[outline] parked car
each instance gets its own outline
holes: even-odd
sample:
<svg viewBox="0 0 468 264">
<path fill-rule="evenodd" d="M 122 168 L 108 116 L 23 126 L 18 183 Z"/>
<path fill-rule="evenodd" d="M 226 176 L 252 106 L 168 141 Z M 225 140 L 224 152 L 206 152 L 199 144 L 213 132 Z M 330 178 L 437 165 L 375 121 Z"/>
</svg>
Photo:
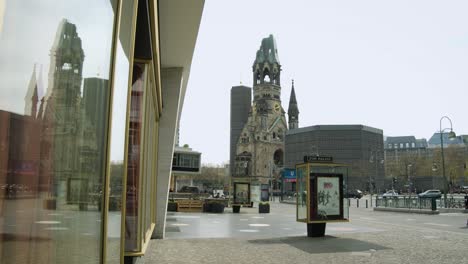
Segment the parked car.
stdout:
<svg viewBox="0 0 468 264">
<path fill-rule="evenodd" d="M 398 195 L 397 191 L 396 193 L 395 190 L 390 190 L 388 191 L 382 195 L 382 197 L 387 198 L 397 197 Z"/>
<path fill-rule="evenodd" d="M 349 191 L 345 194 L 345 198 L 355 198 L 359 199 L 363 197 L 363 195 L 362 191 L 361 191 L 357 189 L 355 190 L 347 190 Z"/>
<path fill-rule="evenodd" d="M 179 191 L 179 192 L 184 193 L 199 193 L 199 191 L 198 187 L 192 186 L 183 186 Z"/>
<path fill-rule="evenodd" d="M 435 199 L 441 198 L 441 191 L 439 190 L 428 190 L 424 192 L 419 194 L 418 195 L 419 198 L 437 198 Z"/>
<path fill-rule="evenodd" d="M 467 194 L 468 194 L 468 186 L 462 186 L 461 188 L 461 192 Z"/>
</svg>

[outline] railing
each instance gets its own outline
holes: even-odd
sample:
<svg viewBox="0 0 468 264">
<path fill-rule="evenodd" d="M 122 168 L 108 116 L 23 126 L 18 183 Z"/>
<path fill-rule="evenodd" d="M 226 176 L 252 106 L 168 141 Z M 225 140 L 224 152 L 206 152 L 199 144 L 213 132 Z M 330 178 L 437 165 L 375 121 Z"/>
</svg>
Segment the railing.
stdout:
<svg viewBox="0 0 468 264">
<path fill-rule="evenodd" d="M 376 207 L 402 208 L 411 209 L 422 209 L 435 210 L 438 208 L 454 208 L 465 209 L 465 197 L 448 197 L 446 204 L 443 197 L 439 198 L 420 198 L 416 196 L 398 196 L 394 197 L 376 197 Z"/>
<path fill-rule="evenodd" d="M 369 198 L 355 199 L 348 199 L 348 207 L 360 207 L 364 208 L 375 207 L 401 208 L 412 209 L 424 209 L 433 210 L 432 198 L 420 198 L 416 195 L 408 196 L 399 195 L 401 196 L 389 197 L 385 198 L 381 196 L 374 196 L 371 203 Z M 465 197 L 461 196 L 451 196 L 447 198 L 447 206 L 445 205 L 445 201 L 443 197 L 435 199 L 435 208 L 447 208 L 468 209 L 468 206 L 465 201 Z M 296 203 L 296 197 L 292 195 L 283 194 L 281 201 L 288 203 Z"/>
<path fill-rule="evenodd" d="M 420 209 L 432 210 L 436 208 L 436 206 L 433 206 L 433 202 L 436 203 L 436 200 L 431 198 L 420 198 L 416 196 L 400 196 L 396 197 L 376 197 L 376 207 L 383 207 L 413 209 Z"/>
<path fill-rule="evenodd" d="M 448 208 L 453 208 L 466 209 L 466 205 L 465 198 L 463 197 L 448 197 L 447 200 L 447 206 L 445 206 L 444 198 L 442 197 L 438 202 L 438 207 L 443 208 L 447 207 Z"/>
</svg>

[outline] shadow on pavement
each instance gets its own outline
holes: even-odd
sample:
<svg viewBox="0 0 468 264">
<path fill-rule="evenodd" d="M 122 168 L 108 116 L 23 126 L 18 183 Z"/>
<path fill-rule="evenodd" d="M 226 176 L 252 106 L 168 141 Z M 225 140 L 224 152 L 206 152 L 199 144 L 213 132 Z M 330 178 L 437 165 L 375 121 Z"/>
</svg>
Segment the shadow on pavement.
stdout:
<svg viewBox="0 0 468 264">
<path fill-rule="evenodd" d="M 165 232 L 181 232 L 180 228 L 178 227 L 166 226 L 165 228 Z"/>
<path fill-rule="evenodd" d="M 249 243 L 258 244 L 286 244 L 308 253 L 311 254 L 330 253 L 345 252 L 351 252 L 377 250 L 391 249 L 380 245 L 359 240 L 355 239 L 345 238 L 340 238 L 332 236 L 328 236 L 316 238 L 300 237 L 291 237 L 277 238 L 263 239 L 249 240 Z"/>
<path fill-rule="evenodd" d="M 27 235 L 13 234 L 4 233 L 0 233 L 0 241 L 6 242 L 11 241 L 34 241 L 38 242 L 45 241 L 49 241 L 53 240 L 51 238 L 37 237 L 32 237 Z"/>
</svg>

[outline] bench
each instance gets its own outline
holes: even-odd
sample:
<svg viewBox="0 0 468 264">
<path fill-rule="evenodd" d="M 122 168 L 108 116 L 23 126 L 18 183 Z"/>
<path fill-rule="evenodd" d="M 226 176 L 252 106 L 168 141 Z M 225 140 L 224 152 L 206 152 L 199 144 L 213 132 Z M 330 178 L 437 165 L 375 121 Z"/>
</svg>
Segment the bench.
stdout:
<svg viewBox="0 0 468 264">
<path fill-rule="evenodd" d="M 178 200 L 177 203 L 178 207 L 177 211 L 180 212 L 202 212 L 203 208 L 203 202 L 200 200 L 195 200 L 185 199 L 183 200 Z"/>
</svg>

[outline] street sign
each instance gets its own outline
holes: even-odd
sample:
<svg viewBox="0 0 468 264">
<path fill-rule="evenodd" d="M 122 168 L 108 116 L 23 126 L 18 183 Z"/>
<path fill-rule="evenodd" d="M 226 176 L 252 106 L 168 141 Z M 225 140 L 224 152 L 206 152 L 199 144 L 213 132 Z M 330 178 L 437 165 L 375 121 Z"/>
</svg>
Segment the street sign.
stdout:
<svg viewBox="0 0 468 264">
<path fill-rule="evenodd" d="M 308 155 L 304 156 L 304 163 L 311 162 L 320 162 L 329 163 L 333 162 L 333 157 L 329 156 L 317 156 Z"/>
</svg>

